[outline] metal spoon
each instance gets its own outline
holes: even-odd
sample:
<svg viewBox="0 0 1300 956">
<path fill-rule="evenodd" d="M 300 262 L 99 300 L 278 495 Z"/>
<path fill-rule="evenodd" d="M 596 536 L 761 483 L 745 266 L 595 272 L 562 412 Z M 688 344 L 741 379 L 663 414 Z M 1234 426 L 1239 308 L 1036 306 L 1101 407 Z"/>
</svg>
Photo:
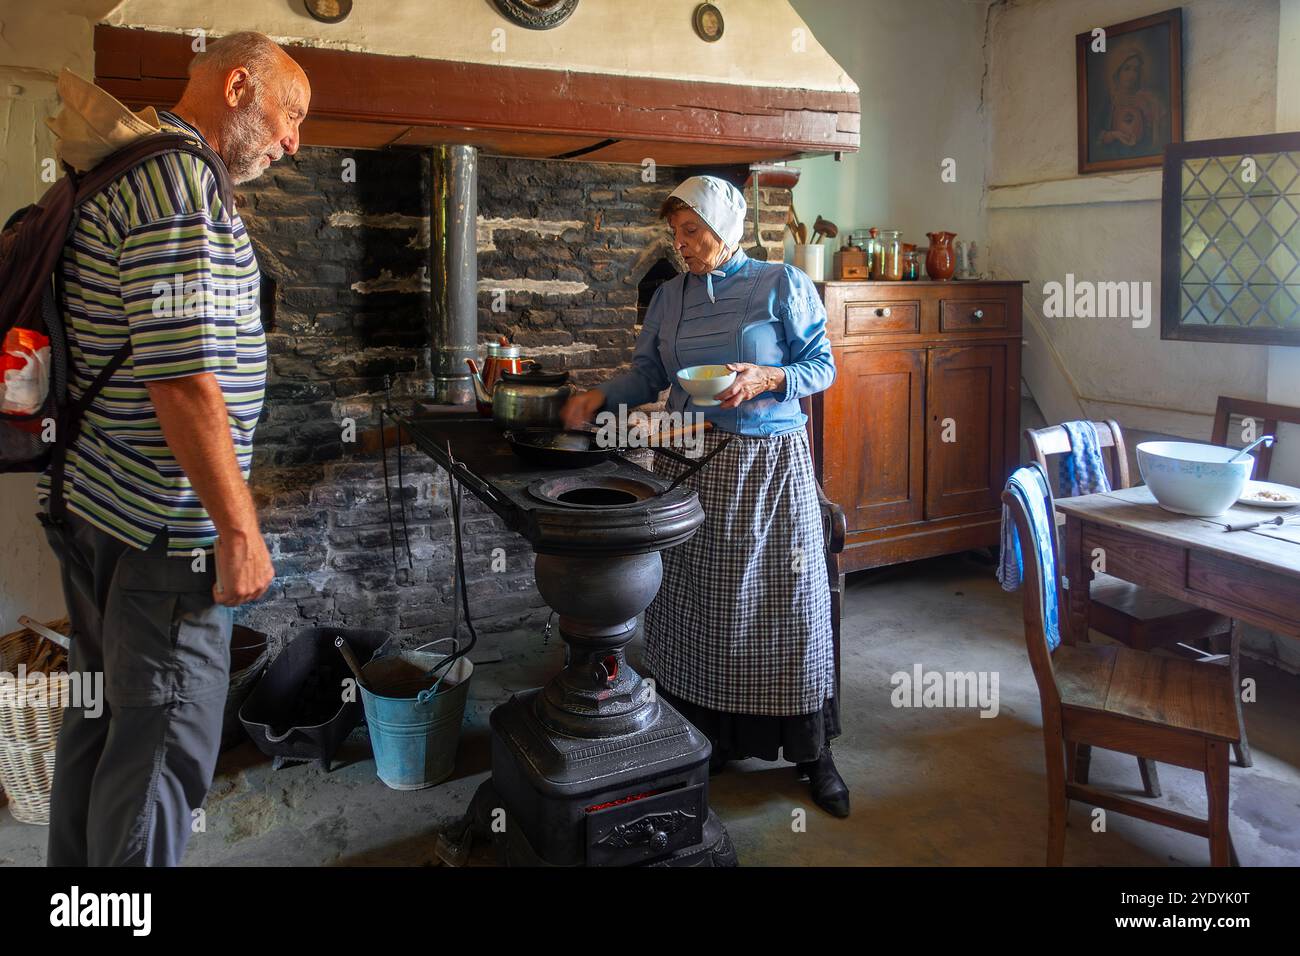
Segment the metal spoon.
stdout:
<svg viewBox="0 0 1300 956">
<path fill-rule="evenodd" d="M 1267 443 L 1266 446 L 1271 448 L 1275 442 L 1275 437 L 1271 435 L 1266 435 L 1261 437 L 1249 445 L 1241 449 L 1238 453 L 1228 460 L 1229 464 L 1237 461 L 1262 443 Z"/>
<path fill-rule="evenodd" d="M 1229 523 L 1225 525 L 1225 530 L 1229 532 L 1252 530 L 1269 525 L 1282 526 L 1300 517 L 1300 512 L 1292 512 L 1267 519 Z"/>
</svg>

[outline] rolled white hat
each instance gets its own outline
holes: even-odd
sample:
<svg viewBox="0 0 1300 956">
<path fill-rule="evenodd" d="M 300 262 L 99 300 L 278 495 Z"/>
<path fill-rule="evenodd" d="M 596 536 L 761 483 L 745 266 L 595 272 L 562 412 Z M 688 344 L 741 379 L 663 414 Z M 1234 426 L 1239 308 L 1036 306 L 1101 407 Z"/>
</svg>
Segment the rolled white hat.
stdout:
<svg viewBox="0 0 1300 956">
<path fill-rule="evenodd" d="M 45 123 L 57 138 L 55 149 L 57 157 L 80 173 L 92 169 L 108 156 L 139 138 L 160 132 L 161 124 L 153 106 L 135 114 L 109 93 L 65 68 L 61 72 L 57 87 L 62 106 L 56 117 L 45 119 Z"/>
<path fill-rule="evenodd" d="M 735 247 L 742 237 L 747 206 L 743 194 L 733 185 L 718 177 L 701 175 L 688 178 L 671 193 L 670 198 L 677 198 L 685 202 L 728 247 Z"/>
</svg>

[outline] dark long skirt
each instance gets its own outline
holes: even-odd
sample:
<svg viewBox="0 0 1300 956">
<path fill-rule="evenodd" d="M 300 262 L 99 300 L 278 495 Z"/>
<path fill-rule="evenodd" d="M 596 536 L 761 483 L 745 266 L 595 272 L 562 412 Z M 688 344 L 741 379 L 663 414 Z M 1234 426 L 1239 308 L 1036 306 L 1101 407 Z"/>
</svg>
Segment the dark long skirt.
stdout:
<svg viewBox="0 0 1300 956">
<path fill-rule="evenodd" d="M 720 754 L 729 759 L 757 758 L 774 761 L 782 757 L 793 764 L 816 759 L 824 745 L 840 735 L 839 697 L 828 697 L 821 708 L 808 714 L 789 716 L 777 716 L 731 713 L 714 710 L 675 697 L 656 682 L 658 696 L 679 712 L 710 740 L 716 757 Z"/>
</svg>

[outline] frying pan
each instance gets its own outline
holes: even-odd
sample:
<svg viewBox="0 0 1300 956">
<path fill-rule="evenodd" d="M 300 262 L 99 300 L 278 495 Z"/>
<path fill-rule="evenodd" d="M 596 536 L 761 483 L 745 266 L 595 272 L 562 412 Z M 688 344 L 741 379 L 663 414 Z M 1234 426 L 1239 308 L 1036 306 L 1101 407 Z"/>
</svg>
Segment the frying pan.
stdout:
<svg viewBox="0 0 1300 956">
<path fill-rule="evenodd" d="M 597 445 L 595 431 L 525 428 L 504 431 L 504 436 L 514 452 L 524 459 L 547 468 L 568 469 L 585 467 L 603 462 L 627 449 L 622 447 Z M 692 474 L 701 469 L 707 462 L 732 441 L 733 437 L 726 438 L 710 453 L 698 459 L 691 459 L 663 447 L 663 443 L 685 433 L 688 429 L 683 428 L 663 433 L 659 438 L 661 444 L 650 447 L 687 467 L 687 471 L 674 480 L 667 490 L 671 490 Z M 705 422 L 703 430 L 710 429 L 711 423 Z"/>
<path fill-rule="evenodd" d="M 620 451 L 618 447 L 600 446 L 595 443 L 595 435 L 588 432 L 541 428 L 506 429 L 504 436 L 514 452 L 525 460 L 544 467 L 565 469 L 587 467 L 607 460 Z"/>
</svg>

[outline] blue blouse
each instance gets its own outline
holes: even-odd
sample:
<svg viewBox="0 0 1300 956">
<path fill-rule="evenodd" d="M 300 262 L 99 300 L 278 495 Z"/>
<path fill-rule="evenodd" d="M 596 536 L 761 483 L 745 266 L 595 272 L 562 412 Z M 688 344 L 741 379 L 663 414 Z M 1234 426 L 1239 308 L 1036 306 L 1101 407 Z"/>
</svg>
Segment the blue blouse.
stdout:
<svg viewBox="0 0 1300 956">
<path fill-rule="evenodd" d="M 629 370 L 598 386 L 610 410 L 625 404 L 628 409 L 654 401 L 669 385 L 668 410 L 699 412 L 719 430 L 750 436 L 775 436 L 804 426 L 806 419 L 797 400 L 829 388 L 836 375 L 831 346 L 825 333 L 826 311 L 812 279 L 792 265 L 756 261 L 739 250 L 720 270 L 724 275 L 701 276 L 685 273 L 663 283 L 652 298 Z M 676 372 L 685 367 L 736 362 L 782 367 L 786 377 L 784 392 L 766 392 L 734 408 L 698 407 L 676 380 Z M 709 300 L 709 278 L 716 301 Z"/>
</svg>

